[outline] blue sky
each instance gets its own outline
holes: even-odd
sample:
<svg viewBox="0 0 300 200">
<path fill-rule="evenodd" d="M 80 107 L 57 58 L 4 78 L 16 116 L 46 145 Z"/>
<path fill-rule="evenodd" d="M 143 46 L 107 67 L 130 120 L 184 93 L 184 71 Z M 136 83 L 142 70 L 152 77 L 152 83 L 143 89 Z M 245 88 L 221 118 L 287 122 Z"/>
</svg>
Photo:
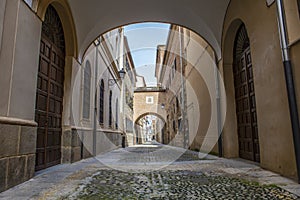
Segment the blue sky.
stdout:
<svg viewBox="0 0 300 200">
<path fill-rule="evenodd" d="M 130 49 L 136 69 L 138 74 L 145 77 L 145 79 L 147 86 L 156 85 L 155 71 L 156 53 L 157 46 L 165 44 L 167 39 L 170 25 L 162 23 L 140 23 L 136 24 L 129 25 L 124 27 L 125 34 L 127 37 Z"/>
</svg>

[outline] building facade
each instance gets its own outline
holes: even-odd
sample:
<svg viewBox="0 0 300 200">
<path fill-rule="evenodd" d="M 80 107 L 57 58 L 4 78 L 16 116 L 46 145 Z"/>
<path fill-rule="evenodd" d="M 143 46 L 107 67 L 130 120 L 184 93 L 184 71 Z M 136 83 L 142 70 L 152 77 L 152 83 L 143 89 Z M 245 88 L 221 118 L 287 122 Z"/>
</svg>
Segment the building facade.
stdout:
<svg viewBox="0 0 300 200">
<path fill-rule="evenodd" d="M 189 148 L 195 150 L 221 155 L 228 158 L 234 158 L 238 157 L 259 163 L 264 168 L 275 171 L 290 177 L 296 177 L 296 168 L 293 139 L 289 114 L 289 106 L 286 88 L 284 68 L 281 59 L 280 41 L 277 24 L 276 6 L 272 4 L 268 7 L 262 2 L 251 3 L 231 1 L 226 14 L 223 35 L 223 59 L 218 60 L 214 50 L 206 41 L 190 30 L 176 26 L 171 26 L 164 57 L 161 60 L 158 52 L 157 66 L 157 71 L 162 71 L 158 79 L 158 84 L 170 88 L 171 92 L 167 99 L 169 99 L 167 110 L 167 124 L 166 143 L 174 145 L 178 144 L 174 138 L 180 134 L 178 127 L 180 117 L 181 113 L 177 111 L 178 105 L 174 99 L 180 96 L 174 88 L 186 88 L 186 116 L 189 126 Z M 286 1 L 284 7 L 289 9 L 286 17 L 289 36 L 292 65 L 297 66 L 297 59 L 293 51 L 297 48 L 298 43 L 296 31 L 290 25 L 300 22 L 294 19 L 299 16 L 295 0 L 292 4 Z M 178 76 L 183 75 L 186 81 L 185 85 L 172 74 L 177 70 Z M 183 69 L 180 73 L 175 66 L 182 57 Z M 224 92 L 218 90 L 222 89 L 216 84 L 219 80 L 224 83 Z M 257 22 L 252 18 L 259 9 L 263 14 L 257 16 Z M 297 78 L 295 78 L 295 90 L 298 99 L 298 89 Z M 207 83 L 207 77 L 211 77 L 214 83 Z M 220 74 L 216 76 L 214 70 L 209 69 L 217 69 Z M 223 108 L 227 109 L 226 113 L 220 114 Z M 247 10 L 247 6 L 251 7 L 252 14 Z M 298 71 L 294 68 L 295 77 Z M 159 53 L 162 48 L 158 46 Z M 223 130 L 218 128 L 223 125 Z M 265 19 L 262 24 L 261 18 Z M 180 138 L 182 144 L 184 139 Z M 238 15 L 241 19 L 236 19 Z M 178 50 L 181 45 L 182 50 Z M 212 91 L 217 94 L 212 95 Z"/>
<path fill-rule="evenodd" d="M 135 144 L 134 133 L 134 132 L 133 112 L 134 112 L 133 106 L 134 92 L 134 88 L 136 87 L 137 77 L 135 68 L 131 54 L 127 38 L 126 36 L 124 39 L 124 68 L 126 72 L 126 75 L 124 79 L 124 92 L 123 90 L 124 99 L 122 105 L 124 114 L 122 117 L 124 121 L 124 132 L 126 135 L 126 144 L 127 146 L 131 146 Z"/>
<path fill-rule="evenodd" d="M 189 148 L 197 151 L 217 153 L 216 145 L 218 142 L 218 136 L 216 111 L 213 105 L 217 105 L 215 93 L 216 91 L 215 73 L 218 69 L 216 67 L 216 58 L 214 52 L 207 42 L 191 30 L 175 25 L 171 25 L 167 41 L 166 47 L 158 46 L 157 56 L 156 73 L 158 84 L 167 88 L 166 102 L 167 120 L 167 129 L 164 141 L 169 144 L 185 148 Z"/>
<path fill-rule="evenodd" d="M 243 6 L 239 1 L 232 1 L 229 6 L 227 14 L 225 18 L 222 41 L 223 59 L 219 61 L 219 66 L 223 74 L 227 97 L 227 112 L 225 124 L 223 131 L 224 156 L 229 157 L 236 157 L 240 156 L 248 158 L 247 151 L 252 149 L 253 154 L 251 160 L 259 161 L 262 167 L 275 171 L 290 177 L 295 177 L 297 173 L 295 160 L 294 143 L 292 131 L 287 91 L 286 87 L 284 67 L 282 61 L 280 42 L 280 37 L 278 29 L 276 3 L 268 7 L 261 2 L 243 2 Z M 246 128 L 241 124 L 246 120 L 236 119 L 242 115 L 236 114 L 238 105 L 242 103 L 236 101 L 239 96 L 243 97 L 243 93 L 235 81 L 241 71 L 233 72 L 236 66 L 244 68 L 245 64 L 240 61 L 246 56 L 247 57 L 248 77 L 253 73 L 253 80 L 248 79 L 246 83 L 250 87 L 248 95 L 253 99 L 252 93 L 255 94 L 255 99 L 251 103 L 255 103 L 255 111 L 245 115 L 251 115 L 252 133 L 252 148 L 247 148 L 242 138 L 237 133 L 239 128 Z M 292 52 L 300 45 L 296 42 L 299 37 L 299 31 L 294 29 L 299 26 L 299 15 L 297 1 L 283 1 L 286 15 L 288 38 L 292 55 L 296 55 Z M 293 56 L 292 59 L 295 81 L 295 88 L 299 106 L 299 87 L 297 77 L 297 59 Z M 244 146 L 244 150 L 240 150 L 240 146 Z M 243 44 L 243 49 L 237 46 Z M 261 13 L 257 16 L 253 13 Z M 253 15 L 250 19 L 249 14 Z"/>
<path fill-rule="evenodd" d="M 161 87 L 140 87 L 135 89 L 134 94 L 133 109 L 134 107 L 133 117 L 134 123 L 135 139 L 136 143 L 141 144 L 147 141 L 151 140 L 151 138 L 148 140 L 145 134 L 147 128 L 152 130 L 154 133 L 157 129 L 150 126 L 155 125 L 157 124 L 152 122 L 149 116 L 155 116 L 160 119 L 157 122 L 165 124 L 166 119 L 165 102 L 165 96 L 166 90 Z M 163 138 L 160 134 L 157 138 Z M 159 142 L 163 142 L 160 139 Z"/>
<path fill-rule="evenodd" d="M 32 25 L 41 25 L 41 30 L 32 36 L 41 39 L 38 50 L 29 53 L 38 57 L 31 61 L 39 66 L 30 70 L 36 70 L 35 78 L 28 76 L 27 93 L 24 97 L 26 102 L 34 96 L 34 111 L 26 110 L 21 111 L 23 115 L 16 114 L 15 117 L 3 117 L 1 125 L 1 142 L 4 146 L 1 150 L 1 161 L 0 190 L 2 191 L 27 180 L 33 176 L 35 172 L 62 163 L 69 163 L 100 154 L 122 146 L 124 135 L 122 119 L 125 118 L 122 110 L 122 81 L 119 74 L 120 70 L 128 65 L 133 68 L 133 63 L 129 53 L 124 52 L 130 52 L 127 42 L 126 51 L 123 46 L 125 38 L 123 28 L 116 29 L 95 39 L 86 51 L 81 63 L 76 60 L 67 57 L 68 51 L 66 45 L 65 33 L 60 16 L 54 6 L 48 5 L 43 22 L 38 22 L 39 20 L 34 18 L 37 23 Z M 28 6 L 22 1 L 6 4 L 5 9 L 17 8 L 23 11 L 28 11 Z M 25 12 L 23 16 L 27 17 L 33 14 Z M 125 116 L 132 118 L 132 111 Z M 25 60 L 31 57 L 23 54 Z M 129 84 L 130 90 L 133 91 L 133 85 Z M 18 86 L 18 91 L 25 90 Z M 70 63 L 72 68 L 65 67 Z M 24 84 L 20 79 L 18 84 Z M 2 133 L 8 133 L 8 137 Z M 34 95 L 30 94 L 35 90 Z M 131 77 L 135 77 L 134 72 Z M 8 65 L 0 65 L 3 67 Z M 4 96 L 5 91 L 2 90 Z"/>
</svg>

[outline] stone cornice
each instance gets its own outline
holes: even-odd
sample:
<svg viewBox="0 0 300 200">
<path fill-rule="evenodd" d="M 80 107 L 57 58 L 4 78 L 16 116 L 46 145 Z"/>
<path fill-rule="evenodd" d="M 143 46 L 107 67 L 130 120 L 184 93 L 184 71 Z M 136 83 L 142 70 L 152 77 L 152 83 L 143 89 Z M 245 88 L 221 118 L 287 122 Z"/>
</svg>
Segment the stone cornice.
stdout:
<svg viewBox="0 0 300 200">
<path fill-rule="evenodd" d="M 0 117 L 0 124 L 18 125 L 24 126 L 37 127 L 38 124 L 35 121 L 31 120 L 26 120 L 17 118 L 7 117 Z"/>
</svg>

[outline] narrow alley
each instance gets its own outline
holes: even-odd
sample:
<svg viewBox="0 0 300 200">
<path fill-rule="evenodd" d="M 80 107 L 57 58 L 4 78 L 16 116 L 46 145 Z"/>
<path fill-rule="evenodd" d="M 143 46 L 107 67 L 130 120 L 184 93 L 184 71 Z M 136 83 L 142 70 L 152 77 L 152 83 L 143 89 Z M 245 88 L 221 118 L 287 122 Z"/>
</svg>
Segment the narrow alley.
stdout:
<svg viewBox="0 0 300 200">
<path fill-rule="evenodd" d="M 300 199 L 300 81 L 300 0 L 146 0 L 0 0 L 0 200 L 83 200 L 98 199 L 109 200 L 178 199 L 182 200 L 197 199 L 255 200 Z"/>
</svg>

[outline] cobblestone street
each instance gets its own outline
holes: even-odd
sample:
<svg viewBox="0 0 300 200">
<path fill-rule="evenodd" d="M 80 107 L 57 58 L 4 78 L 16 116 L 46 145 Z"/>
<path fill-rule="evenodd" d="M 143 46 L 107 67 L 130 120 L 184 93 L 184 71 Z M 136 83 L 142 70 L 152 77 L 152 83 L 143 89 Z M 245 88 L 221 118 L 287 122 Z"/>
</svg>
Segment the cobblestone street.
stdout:
<svg viewBox="0 0 300 200">
<path fill-rule="evenodd" d="M 80 186 L 76 191 L 76 192 L 61 199 L 296 199 L 296 196 L 290 194 L 272 185 L 266 185 L 260 186 L 256 183 L 246 182 L 246 181 L 224 176 L 215 176 L 212 174 L 203 174 L 200 172 L 189 171 L 185 170 L 171 171 L 143 172 L 136 174 L 127 173 L 109 170 L 102 170 L 94 174 L 91 179 Z"/>
<path fill-rule="evenodd" d="M 297 199 L 297 193 L 299 196 L 299 185 L 291 180 L 282 177 L 274 173 L 263 170 L 259 167 L 251 163 L 245 163 L 244 161 L 223 159 L 209 155 L 199 154 L 196 152 L 188 151 L 178 148 L 156 144 L 149 144 L 115 150 L 107 153 L 84 161 L 68 165 L 61 165 L 41 172 L 29 181 L 0 194 L 0 199 Z"/>
</svg>

